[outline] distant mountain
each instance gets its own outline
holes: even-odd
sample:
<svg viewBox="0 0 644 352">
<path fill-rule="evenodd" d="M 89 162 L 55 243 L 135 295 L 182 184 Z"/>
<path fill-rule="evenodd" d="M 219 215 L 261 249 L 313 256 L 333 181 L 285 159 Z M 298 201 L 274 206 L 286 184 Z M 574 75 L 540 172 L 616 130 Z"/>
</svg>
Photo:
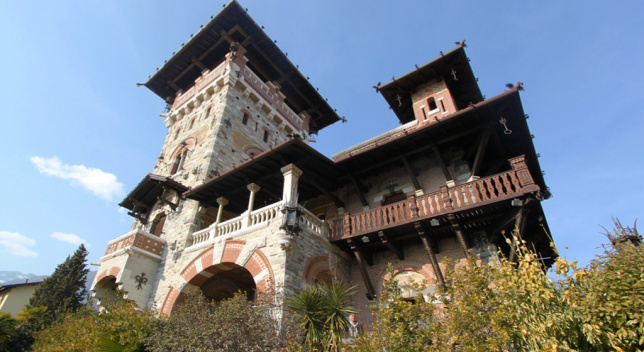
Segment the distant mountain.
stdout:
<svg viewBox="0 0 644 352">
<path fill-rule="evenodd" d="M 0 271 L 0 284 L 2 284 L 11 281 L 20 280 L 24 280 L 38 276 L 38 275 L 30 273 L 25 274 L 25 273 L 20 272 L 16 271 Z"/>
</svg>

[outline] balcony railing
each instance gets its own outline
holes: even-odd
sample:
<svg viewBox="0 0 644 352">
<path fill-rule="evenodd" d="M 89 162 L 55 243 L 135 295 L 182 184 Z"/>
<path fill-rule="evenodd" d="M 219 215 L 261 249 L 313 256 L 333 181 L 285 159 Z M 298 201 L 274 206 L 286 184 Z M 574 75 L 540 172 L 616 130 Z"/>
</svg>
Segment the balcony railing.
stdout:
<svg viewBox="0 0 644 352">
<path fill-rule="evenodd" d="M 284 215 L 281 210 L 285 204 L 281 201 L 251 212 L 243 214 L 235 218 L 219 223 L 215 223 L 205 229 L 193 233 L 191 246 L 185 250 L 192 251 L 207 247 L 214 242 L 215 238 L 225 236 L 232 238 L 246 234 L 267 227 L 271 221 L 277 220 L 281 222 Z M 326 239 L 329 233 L 328 226 L 325 222 L 321 220 L 301 206 L 297 206 L 302 213 L 301 224 L 305 231 L 322 237 Z"/>
<path fill-rule="evenodd" d="M 441 187 L 440 191 L 417 197 L 413 195 L 404 200 L 356 214 L 345 214 L 344 218 L 336 220 L 333 225 L 334 232 L 332 240 L 337 240 L 374 232 L 420 220 L 427 219 L 491 203 L 513 198 L 524 194 L 539 191 L 539 186 L 535 184 L 525 162 L 524 156 L 509 159 L 513 169 L 509 171 L 476 180 L 450 188 L 446 186 Z"/>
</svg>

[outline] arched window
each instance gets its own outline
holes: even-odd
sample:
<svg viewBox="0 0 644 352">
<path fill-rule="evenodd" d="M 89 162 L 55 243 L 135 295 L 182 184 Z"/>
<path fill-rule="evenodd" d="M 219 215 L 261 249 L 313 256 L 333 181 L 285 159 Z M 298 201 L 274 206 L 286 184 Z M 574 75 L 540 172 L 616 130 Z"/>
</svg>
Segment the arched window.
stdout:
<svg viewBox="0 0 644 352">
<path fill-rule="evenodd" d="M 209 117 L 211 110 L 211 108 L 208 108 L 203 116 L 204 119 L 207 119 Z"/>
<path fill-rule="evenodd" d="M 187 156 L 188 150 L 186 147 L 184 150 L 175 157 L 173 164 L 172 169 L 170 174 L 173 175 L 182 170 Z"/>
<path fill-rule="evenodd" d="M 264 130 L 263 141 L 267 143 L 268 142 L 269 134 L 267 130 Z"/>
<path fill-rule="evenodd" d="M 181 130 L 180 126 L 179 128 L 176 129 L 173 139 L 176 140 Z"/>
<path fill-rule="evenodd" d="M 242 123 L 245 125 L 247 125 L 249 118 L 248 114 L 246 113 L 243 114 Z"/>
<path fill-rule="evenodd" d="M 162 214 L 158 214 L 154 221 L 153 221 L 149 232 L 158 237 L 160 237 L 163 229 L 164 224 L 166 219 L 166 214 L 164 213 L 160 213 Z"/>
<path fill-rule="evenodd" d="M 189 126 L 189 129 L 192 129 L 194 125 L 196 118 L 196 117 L 192 119 Z"/>
</svg>

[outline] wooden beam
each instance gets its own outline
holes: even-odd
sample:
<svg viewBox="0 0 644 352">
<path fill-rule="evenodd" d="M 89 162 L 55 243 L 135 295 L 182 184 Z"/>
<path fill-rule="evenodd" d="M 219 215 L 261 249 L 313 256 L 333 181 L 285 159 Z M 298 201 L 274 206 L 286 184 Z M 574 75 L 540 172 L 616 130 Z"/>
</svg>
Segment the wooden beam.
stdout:
<svg viewBox="0 0 644 352">
<path fill-rule="evenodd" d="M 426 251 L 434 272 L 434 274 L 440 285 L 443 287 L 446 285 L 445 280 L 435 255 L 437 252 L 437 247 L 434 240 L 430 238 L 424 226 L 420 222 L 416 222 L 414 225 Z"/>
<path fill-rule="evenodd" d="M 461 225 L 456 218 L 454 214 L 448 214 L 447 218 L 451 222 L 452 229 L 455 233 L 460 244 L 466 256 L 468 256 L 470 247 L 468 243 L 466 235 Z"/>
<path fill-rule="evenodd" d="M 347 242 L 350 246 L 356 258 L 367 291 L 366 295 L 369 300 L 374 300 L 376 295 L 368 273 L 365 261 L 363 252 L 359 245 L 357 241 L 349 239 Z"/>
<path fill-rule="evenodd" d="M 490 138 L 491 133 L 493 129 L 492 125 L 487 125 L 489 126 L 485 129 L 480 141 L 474 161 L 472 167 L 471 177 L 479 175 L 480 165 L 481 167 L 483 157 Z"/>
<path fill-rule="evenodd" d="M 384 231 L 378 231 L 378 234 L 383 244 L 391 250 L 396 254 L 399 260 L 404 260 L 404 254 L 402 246 L 401 246 L 384 233 Z"/>
<path fill-rule="evenodd" d="M 364 194 L 366 192 L 365 188 L 367 188 L 359 182 L 352 174 L 349 174 L 352 183 L 356 189 L 360 200 L 363 207 L 367 207 L 368 206 L 368 202 L 367 202 L 365 197 Z"/>
<path fill-rule="evenodd" d="M 512 233 L 511 244 L 512 242 L 511 249 L 509 260 L 511 262 L 515 262 L 518 252 L 518 247 L 523 239 L 523 234 L 524 234 L 527 221 L 527 216 L 530 210 L 528 207 L 531 199 L 527 199 L 525 204 L 520 209 L 515 221 L 515 225 Z"/>
<path fill-rule="evenodd" d="M 316 181 L 313 178 L 309 177 L 304 178 L 305 174 L 303 174 L 301 178 L 302 181 L 310 183 L 313 187 L 328 197 L 332 199 L 336 207 L 344 207 L 344 202 L 341 201 L 338 197 L 334 195 L 324 187 L 323 187 Z"/>
<path fill-rule="evenodd" d="M 415 192 L 416 191 L 421 190 L 421 187 L 414 171 L 406 156 L 404 154 L 402 157 L 402 161 L 407 173 L 411 180 L 413 184 Z"/>
<path fill-rule="evenodd" d="M 436 145 L 433 145 L 431 148 L 438 161 L 442 171 L 447 181 L 452 181 L 455 179 L 454 178 L 451 174 L 440 152 L 440 151 Z"/>
</svg>

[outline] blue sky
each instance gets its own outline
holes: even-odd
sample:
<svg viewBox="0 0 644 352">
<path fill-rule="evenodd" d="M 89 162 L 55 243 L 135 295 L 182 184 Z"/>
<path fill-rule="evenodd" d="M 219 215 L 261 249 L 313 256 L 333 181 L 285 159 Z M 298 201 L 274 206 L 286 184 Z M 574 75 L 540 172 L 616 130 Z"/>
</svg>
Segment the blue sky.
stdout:
<svg viewBox="0 0 644 352">
<path fill-rule="evenodd" d="M 611 216 L 619 217 L 626 226 L 643 215 L 641 201 L 644 197 L 643 112 L 644 45 L 643 2 L 479 1 L 326 1 L 322 2 L 242 0 L 242 4 L 290 58 L 348 122 L 323 129 L 314 146 L 327 156 L 398 125 L 396 117 L 371 86 L 400 75 L 454 47 L 454 41 L 467 40 L 466 50 L 484 95 L 489 98 L 503 92 L 505 83 L 521 81 L 526 85 L 522 98 L 547 183 L 555 196 L 543 203 L 556 243 L 565 257 L 587 263 L 605 241 L 599 225 L 611 227 Z M 132 219 L 116 205 L 153 167 L 166 133 L 162 117 L 163 101 L 136 82 L 142 82 L 221 8 L 224 2 L 194 1 L 181 4 L 169 1 L 63 1 L 0 1 L 0 72 L 2 78 L 0 116 L 3 128 L 0 144 L 0 269 L 47 275 L 83 242 L 89 246 L 91 262 L 101 258 L 108 241 L 129 231 Z"/>
</svg>

